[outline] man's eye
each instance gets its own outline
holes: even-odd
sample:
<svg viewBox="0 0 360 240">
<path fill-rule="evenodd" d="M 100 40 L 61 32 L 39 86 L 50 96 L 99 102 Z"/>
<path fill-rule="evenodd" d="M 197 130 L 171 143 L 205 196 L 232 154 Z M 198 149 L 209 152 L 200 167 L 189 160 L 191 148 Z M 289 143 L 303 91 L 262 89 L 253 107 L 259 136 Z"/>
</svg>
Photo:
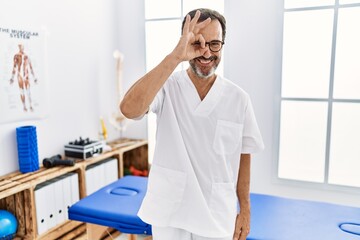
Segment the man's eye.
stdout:
<svg viewBox="0 0 360 240">
<path fill-rule="evenodd" d="M 211 43 L 211 47 L 216 47 L 216 48 L 220 46 L 221 44 L 218 42 L 211 42 L 210 45 Z"/>
</svg>

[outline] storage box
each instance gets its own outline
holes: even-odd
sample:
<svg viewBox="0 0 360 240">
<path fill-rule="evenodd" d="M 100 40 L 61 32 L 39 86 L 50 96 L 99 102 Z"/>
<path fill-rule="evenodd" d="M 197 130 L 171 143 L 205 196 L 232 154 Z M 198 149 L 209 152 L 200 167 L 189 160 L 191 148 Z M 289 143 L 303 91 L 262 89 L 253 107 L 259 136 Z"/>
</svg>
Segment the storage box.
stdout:
<svg viewBox="0 0 360 240">
<path fill-rule="evenodd" d="M 83 145 L 78 145 L 74 143 L 70 143 L 66 145 L 65 146 L 65 156 L 68 157 L 78 158 L 82 159 L 86 159 L 92 157 L 96 154 L 98 154 L 102 153 L 103 149 L 103 143 L 99 141 L 89 141 L 87 144 Z"/>
</svg>

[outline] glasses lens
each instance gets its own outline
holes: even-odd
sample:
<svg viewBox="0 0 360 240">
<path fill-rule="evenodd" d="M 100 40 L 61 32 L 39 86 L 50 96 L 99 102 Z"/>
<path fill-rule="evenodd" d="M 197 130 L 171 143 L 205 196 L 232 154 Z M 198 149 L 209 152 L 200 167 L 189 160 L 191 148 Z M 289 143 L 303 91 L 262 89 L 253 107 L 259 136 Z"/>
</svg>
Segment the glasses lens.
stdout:
<svg viewBox="0 0 360 240">
<path fill-rule="evenodd" d="M 210 50 L 216 52 L 221 50 L 222 46 L 222 42 L 220 41 L 211 41 L 209 45 L 210 46 Z"/>
</svg>

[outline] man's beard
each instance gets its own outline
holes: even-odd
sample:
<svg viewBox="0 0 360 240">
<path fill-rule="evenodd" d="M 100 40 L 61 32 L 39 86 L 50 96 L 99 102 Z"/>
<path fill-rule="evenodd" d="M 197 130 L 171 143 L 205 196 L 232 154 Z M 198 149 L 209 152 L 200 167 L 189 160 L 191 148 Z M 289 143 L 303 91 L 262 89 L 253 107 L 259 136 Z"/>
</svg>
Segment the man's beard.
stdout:
<svg viewBox="0 0 360 240">
<path fill-rule="evenodd" d="M 218 66 L 219 62 L 217 62 L 215 61 L 219 58 L 215 56 L 213 56 L 207 59 L 203 57 L 199 57 L 194 59 L 190 61 L 189 62 L 190 65 L 192 70 L 195 74 L 196 75 L 200 78 L 207 78 L 213 75 Z M 203 58 L 202 59 L 210 60 L 214 61 L 215 64 L 208 70 L 206 72 L 201 69 L 201 67 L 196 64 L 196 60 Z"/>
</svg>

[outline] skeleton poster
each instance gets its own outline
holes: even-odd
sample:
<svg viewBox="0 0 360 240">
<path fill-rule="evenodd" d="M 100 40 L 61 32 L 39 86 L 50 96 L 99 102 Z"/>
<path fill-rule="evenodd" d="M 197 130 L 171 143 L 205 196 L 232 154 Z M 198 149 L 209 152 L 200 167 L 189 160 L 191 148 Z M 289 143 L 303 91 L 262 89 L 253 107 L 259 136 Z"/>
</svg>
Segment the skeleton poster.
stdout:
<svg viewBox="0 0 360 240">
<path fill-rule="evenodd" d="M 46 51 L 45 34 L 45 30 L 39 30 L 15 28 L 0 26 L 0 123 L 20 121 L 43 118 L 46 113 L 46 100 L 45 57 Z"/>
</svg>

